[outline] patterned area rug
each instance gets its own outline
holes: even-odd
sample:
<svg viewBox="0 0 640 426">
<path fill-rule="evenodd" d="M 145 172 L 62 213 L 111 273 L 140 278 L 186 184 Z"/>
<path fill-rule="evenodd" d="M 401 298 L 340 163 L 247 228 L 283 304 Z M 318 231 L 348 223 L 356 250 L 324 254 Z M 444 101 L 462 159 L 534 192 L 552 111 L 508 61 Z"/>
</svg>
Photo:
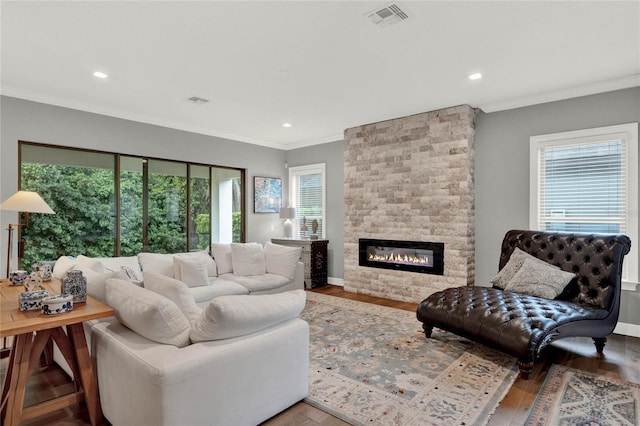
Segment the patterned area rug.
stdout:
<svg viewBox="0 0 640 426">
<path fill-rule="evenodd" d="M 640 426 L 640 385 L 620 380 L 605 378 L 586 372 L 553 364 L 537 397 L 526 424 L 528 426 L 559 425 L 580 425 L 599 426 L 603 425 L 630 426 Z"/>
<path fill-rule="evenodd" d="M 427 341 L 415 313 L 321 294 L 308 292 L 306 306 L 301 316 L 310 324 L 310 391 L 306 401 L 352 424 L 402 425 L 484 425 L 518 375 L 515 358 L 434 328 L 433 338 Z"/>
</svg>

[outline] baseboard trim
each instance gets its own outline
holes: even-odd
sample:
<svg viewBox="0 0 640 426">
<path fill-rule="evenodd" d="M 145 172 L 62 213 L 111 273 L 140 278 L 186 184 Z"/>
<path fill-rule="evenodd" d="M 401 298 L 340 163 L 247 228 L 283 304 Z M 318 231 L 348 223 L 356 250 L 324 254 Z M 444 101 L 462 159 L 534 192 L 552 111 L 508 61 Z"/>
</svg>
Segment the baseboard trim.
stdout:
<svg viewBox="0 0 640 426">
<path fill-rule="evenodd" d="M 640 337 L 640 325 L 619 322 L 614 330 L 614 333 L 617 334 L 633 337 Z"/>
<path fill-rule="evenodd" d="M 327 283 L 330 284 L 344 287 L 344 281 L 342 278 L 328 277 L 327 279 Z"/>
</svg>

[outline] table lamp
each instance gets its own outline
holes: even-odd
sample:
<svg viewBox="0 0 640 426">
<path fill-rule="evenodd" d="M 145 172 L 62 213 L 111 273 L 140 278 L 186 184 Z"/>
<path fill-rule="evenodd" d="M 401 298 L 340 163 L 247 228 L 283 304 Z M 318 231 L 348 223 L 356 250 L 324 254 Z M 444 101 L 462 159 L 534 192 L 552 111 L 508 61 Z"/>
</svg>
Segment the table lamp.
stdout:
<svg viewBox="0 0 640 426">
<path fill-rule="evenodd" d="M 19 191 L 4 201 L 0 205 L 0 210 L 20 212 L 24 212 L 24 223 L 12 224 L 8 224 L 8 245 L 7 254 L 6 277 L 9 278 L 12 247 L 12 234 L 14 229 L 21 226 L 28 226 L 28 217 L 29 213 L 33 213 L 56 214 L 51 208 L 36 192 L 26 191 Z"/>
<path fill-rule="evenodd" d="M 288 238 L 293 238 L 293 224 L 292 219 L 296 219 L 296 209 L 292 207 L 285 208 L 280 208 L 280 219 L 285 219 L 284 225 L 285 237 Z"/>
</svg>

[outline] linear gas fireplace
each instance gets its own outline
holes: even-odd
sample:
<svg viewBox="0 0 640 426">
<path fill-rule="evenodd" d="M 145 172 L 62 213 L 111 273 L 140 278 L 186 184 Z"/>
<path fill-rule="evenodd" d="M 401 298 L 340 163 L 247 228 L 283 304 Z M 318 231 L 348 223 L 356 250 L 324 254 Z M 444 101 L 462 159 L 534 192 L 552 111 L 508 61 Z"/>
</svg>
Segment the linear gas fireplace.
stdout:
<svg viewBox="0 0 640 426">
<path fill-rule="evenodd" d="M 444 243 L 372 239 L 359 239 L 359 265 L 363 266 L 398 270 L 430 274 L 443 275 L 444 271 Z"/>
</svg>

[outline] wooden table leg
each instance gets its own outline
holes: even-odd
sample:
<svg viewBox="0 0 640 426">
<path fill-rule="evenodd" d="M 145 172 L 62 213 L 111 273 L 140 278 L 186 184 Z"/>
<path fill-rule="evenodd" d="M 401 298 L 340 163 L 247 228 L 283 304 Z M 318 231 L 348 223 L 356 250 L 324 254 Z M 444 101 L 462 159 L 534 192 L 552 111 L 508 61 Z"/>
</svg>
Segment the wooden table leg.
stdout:
<svg viewBox="0 0 640 426">
<path fill-rule="evenodd" d="M 96 376 L 94 373 L 91 359 L 89 353 L 82 323 L 72 324 L 67 326 L 67 332 L 72 343 L 79 372 L 81 384 L 84 390 L 85 398 L 92 426 L 102 422 L 103 418 L 99 397 L 99 391 Z"/>
<path fill-rule="evenodd" d="M 30 353 L 33 340 L 33 333 L 26 333 L 16 337 L 12 351 L 16 352 L 11 354 L 13 361 L 8 367 L 11 371 L 8 370 L 7 377 L 10 380 L 6 398 L 6 412 L 4 424 L 7 426 L 19 425 L 21 420 L 24 403 L 25 392 L 28 379 Z M 3 403 L 5 397 L 3 393 Z"/>
</svg>

